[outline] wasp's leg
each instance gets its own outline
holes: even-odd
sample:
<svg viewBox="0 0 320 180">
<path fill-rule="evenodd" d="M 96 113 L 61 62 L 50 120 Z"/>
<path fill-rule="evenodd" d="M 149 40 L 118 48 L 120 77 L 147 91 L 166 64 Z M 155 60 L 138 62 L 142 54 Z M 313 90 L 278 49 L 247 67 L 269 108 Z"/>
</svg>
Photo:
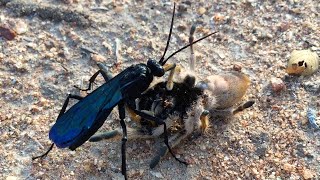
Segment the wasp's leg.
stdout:
<svg viewBox="0 0 320 180">
<path fill-rule="evenodd" d="M 127 179 L 126 166 L 126 150 L 127 134 L 127 130 L 126 125 L 124 120 L 125 118 L 125 106 L 124 102 L 120 102 L 118 105 L 119 114 L 121 127 L 122 129 L 123 134 L 122 141 L 121 149 L 122 159 L 122 166 L 121 171 L 122 169 L 122 174 L 124 175 L 125 179 Z"/>
<path fill-rule="evenodd" d="M 131 106 L 127 105 L 126 108 L 127 111 L 129 115 L 130 119 L 135 121 L 139 124 L 141 124 L 141 119 L 143 118 L 148 121 L 149 125 L 152 127 L 154 127 L 151 133 L 152 134 L 148 134 L 140 131 L 139 130 L 130 128 L 128 132 L 129 134 L 129 138 L 132 139 L 145 139 L 158 137 L 164 133 L 162 127 L 159 127 L 156 121 L 150 120 L 144 117 L 142 117 L 135 112 L 138 111 L 138 110 L 134 110 L 135 108 Z M 162 113 L 162 109 L 156 108 L 161 106 L 155 105 L 153 104 L 159 102 L 154 101 L 151 108 L 153 110 L 151 111 L 143 110 L 139 110 L 140 111 L 138 112 L 146 114 L 152 117 L 154 117 L 159 114 Z M 171 127 L 173 123 L 173 119 L 169 118 L 168 118 L 165 120 L 167 128 Z"/>
<path fill-rule="evenodd" d="M 163 134 L 163 130 L 162 127 L 157 127 L 152 130 L 152 133 L 143 131 L 141 129 L 137 128 L 133 128 L 127 127 L 127 138 L 128 140 L 137 139 L 149 139 L 158 137 Z M 111 131 L 108 131 L 97 134 L 93 136 L 88 140 L 91 142 L 95 142 L 100 141 L 106 139 L 114 139 L 118 138 L 123 135 L 123 133 L 120 128 L 118 128 Z M 127 106 L 125 106 L 129 116 L 129 118 L 135 121 L 139 124 L 140 124 L 141 116 L 137 115 L 134 110 L 133 110 Z M 166 121 L 167 128 L 171 126 L 173 122 L 169 117 Z M 140 111 L 151 116 L 154 116 L 153 112 L 144 110 Z M 150 120 L 151 126 L 157 126 L 156 122 Z"/>
<path fill-rule="evenodd" d="M 89 79 L 89 83 L 88 88 L 84 89 L 82 89 L 82 88 L 75 85 L 73 86 L 76 88 L 82 91 L 88 91 L 92 89 L 92 85 L 94 82 L 96 78 L 99 74 L 100 73 L 103 71 L 99 70 Z"/>
<path fill-rule="evenodd" d="M 69 103 L 69 100 L 70 98 L 79 100 L 83 99 L 83 97 L 76 95 L 69 94 L 63 105 L 62 109 L 61 109 L 59 114 L 58 117 L 58 118 L 64 114 Z M 37 158 L 41 158 L 41 159 L 47 156 L 48 154 L 52 149 L 54 145 L 54 143 L 52 143 L 48 150 L 43 154 L 39 156 L 33 157 L 32 156 L 32 160 L 39 159 Z"/>
<path fill-rule="evenodd" d="M 164 142 L 169 151 L 175 159 L 181 163 L 186 164 L 187 166 L 187 162 L 181 160 L 175 156 L 169 144 L 167 129 L 167 124 L 161 119 L 157 117 L 153 116 L 150 115 L 141 111 L 134 110 L 136 114 L 137 114 L 143 118 L 147 119 L 151 121 L 153 121 L 158 125 L 163 125 L 163 132 L 164 138 Z"/>
<path fill-rule="evenodd" d="M 97 65 L 99 68 L 99 70 L 89 79 L 89 83 L 88 88 L 84 89 L 81 88 L 77 86 L 73 86 L 76 88 L 82 91 L 88 91 L 92 89 L 92 85 L 99 74 L 101 74 L 107 83 L 112 77 L 113 77 L 111 73 L 109 72 L 108 68 L 101 63 L 97 63 Z"/>
<path fill-rule="evenodd" d="M 165 72 L 168 71 L 170 71 L 168 78 L 167 84 L 166 85 L 166 89 L 170 91 L 171 90 L 173 89 L 173 76 L 175 71 L 176 65 L 177 64 L 167 64 L 169 65 L 165 65 L 164 68 Z"/>
<path fill-rule="evenodd" d="M 132 109 L 133 108 L 131 108 L 127 105 L 128 106 L 124 106 L 126 107 L 126 111 L 128 112 L 129 118 L 139 124 L 140 124 L 141 118 L 140 116 L 135 113 Z"/>
<path fill-rule="evenodd" d="M 93 136 L 88 140 L 91 142 L 95 142 L 100 141 L 106 139 L 112 139 L 117 138 L 124 135 L 122 131 L 118 128 L 111 131 L 108 131 L 97 134 Z M 128 140 L 135 139 L 143 139 L 154 138 L 154 136 L 143 132 L 138 130 L 139 129 L 129 128 L 127 126 L 127 138 Z M 139 124 L 140 124 L 141 117 L 135 113 L 132 109 L 126 105 L 125 108 L 125 109 L 129 116 L 129 118 Z M 147 111 L 146 113 L 148 113 Z"/>
<path fill-rule="evenodd" d="M 115 129 L 113 130 L 100 133 L 93 136 L 88 140 L 91 142 L 95 142 L 103 140 L 116 139 L 117 139 L 124 135 L 123 134 L 120 128 L 119 129 Z M 150 139 L 155 138 L 159 136 L 160 135 L 155 133 L 149 134 L 148 133 L 138 130 L 140 129 L 131 128 L 127 127 L 127 136 L 128 140 L 139 139 Z"/>
<path fill-rule="evenodd" d="M 106 139 L 112 139 L 117 137 L 121 135 L 122 135 L 122 134 L 120 130 L 121 129 L 115 129 L 115 130 L 103 132 L 92 136 L 89 140 L 91 142 L 96 142 Z"/>
<path fill-rule="evenodd" d="M 188 135 L 185 130 L 184 130 L 175 134 L 171 137 L 170 138 L 168 142 L 169 142 L 171 148 L 175 147 L 176 146 L 184 139 L 188 136 Z M 161 158 L 165 156 L 168 152 L 168 146 L 161 146 L 156 156 L 151 160 L 150 165 L 149 165 L 152 170 L 159 162 L 160 162 Z"/>
<path fill-rule="evenodd" d="M 51 151 L 54 145 L 54 143 L 52 143 L 48 150 L 43 154 L 35 157 L 32 157 L 32 161 L 33 160 L 40 158 L 41 159 L 47 156 L 50 151 Z"/>
<path fill-rule="evenodd" d="M 138 124 L 141 124 L 141 118 L 142 120 L 141 116 L 137 115 L 133 109 L 135 108 L 131 107 L 130 108 L 127 104 L 126 108 L 126 112 L 127 110 L 130 119 L 134 121 Z M 155 114 L 156 111 L 140 110 L 140 111 L 150 115 L 153 116 L 155 116 L 156 112 Z M 150 121 L 150 122 L 152 126 L 156 126 L 157 125 L 154 121 Z M 154 106 L 153 104 L 151 109 L 156 109 L 152 107 L 154 107 Z"/>
<path fill-rule="evenodd" d="M 106 66 L 101 63 L 97 63 L 97 65 L 101 71 L 101 74 L 107 83 L 111 78 L 112 80 L 113 76 L 110 71 Z"/>
<path fill-rule="evenodd" d="M 78 95 L 68 94 L 68 96 L 63 105 L 62 109 L 61 109 L 57 119 L 61 117 L 60 116 L 64 114 L 69 103 L 69 99 L 75 99 L 80 100 L 84 98 Z"/>
<path fill-rule="evenodd" d="M 190 54 L 191 52 L 190 59 L 190 68 L 193 72 L 195 69 L 195 59 L 194 55 L 193 44 L 192 44 L 194 40 L 194 36 L 193 36 L 196 29 L 196 24 L 197 23 L 193 24 L 190 30 L 189 40 L 189 44 L 191 44 L 190 47 Z"/>
<path fill-rule="evenodd" d="M 199 121 L 199 123 L 195 122 L 193 117 L 191 118 L 185 119 L 184 123 L 185 129 L 175 134 L 171 137 L 170 136 L 169 143 L 171 147 L 174 147 L 181 143 L 180 142 L 186 138 L 192 133 L 194 132 L 196 126 L 197 127 L 198 126 L 201 131 L 201 132 L 205 132 L 209 126 L 209 111 L 205 110 L 204 110 L 200 116 Z M 165 156 L 168 152 L 168 148 L 166 146 L 162 146 L 158 152 L 158 153 L 152 160 L 150 164 L 150 168 L 152 169 L 160 162 L 161 158 Z M 197 125 L 198 123 L 199 125 L 199 126 Z"/>
</svg>

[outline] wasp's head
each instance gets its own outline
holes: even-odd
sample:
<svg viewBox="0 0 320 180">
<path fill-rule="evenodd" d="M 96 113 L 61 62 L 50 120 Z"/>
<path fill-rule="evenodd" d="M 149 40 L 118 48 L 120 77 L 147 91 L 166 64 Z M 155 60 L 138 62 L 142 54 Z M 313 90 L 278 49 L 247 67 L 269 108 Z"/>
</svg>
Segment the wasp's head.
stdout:
<svg viewBox="0 0 320 180">
<path fill-rule="evenodd" d="M 161 77 L 163 76 L 165 72 L 161 64 L 154 60 L 150 59 L 149 59 L 147 63 L 148 68 L 149 68 L 154 76 Z"/>
</svg>

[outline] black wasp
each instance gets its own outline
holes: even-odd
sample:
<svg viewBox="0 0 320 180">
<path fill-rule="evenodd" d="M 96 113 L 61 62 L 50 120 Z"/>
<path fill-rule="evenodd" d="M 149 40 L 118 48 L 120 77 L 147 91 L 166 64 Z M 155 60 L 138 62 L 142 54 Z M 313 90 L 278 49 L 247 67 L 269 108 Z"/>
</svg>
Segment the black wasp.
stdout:
<svg viewBox="0 0 320 180">
<path fill-rule="evenodd" d="M 110 77 L 106 71 L 102 68 L 93 75 L 90 79 L 89 87 L 82 90 L 89 91 L 98 74 L 101 74 L 104 78 L 106 82 L 85 97 L 69 94 L 65 101 L 56 121 L 56 122 L 50 130 L 49 137 L 53 142 L 47 152 L 40 156 L 35 157 L 32 159 L 42 158 L 46 156 L 52 149 L 55 143 L 58 148 L 67 148 L 74 150 L 88 140 L 103 124 L 115 106 L 118 106 L 121 127 L 123 135 L 122 140 L 121 155 L 122 153 L 122 173 L 127 180 L 126 167 L 126 152 L 127 128 L 124 120 L 125 118 L 125 106 L 127 102 L 132 101 L 140 97 L 144 91 L 148 89 L 153 80 L 154 76 L 161 77 L 168 71 L 173 71 L 175 64 L 163 67 L 169 59 L 179 52 L 196 43 L 216 33 L 216 32 L 211 33 L 181 48 L 169 56 L 165 60 L 165 55 L 168 48 L 172 31 L 175 11 L 175 4 L 174 6 L 169 35 L 164 53 L 158 62 L 149 58 L 146 64 L 140 63 L 142 64 L 133 65 L 124 70 L 113 78 Z M 163 125 L 164 142 L 172 155 L 180 162 L 186 164 L 185 162 L 178 159 L 172 152 L 168 142 L 167 128 L 164 119 L 159 118 L 133 108 L 134 113 L 150 121 L 158 126 Z M 70 98 L 80 100 L 66 111 Z"/>
<path fill-rule="evenodd" d="M 176 146 L 183 140 L 193 134 L 199 135 L 205 133 L 209 127 L 211 123 L 219 119 L 226 119 L 252 106 L 255 102 L 250 100 L 235 108 L 232 107 L 239 102 L 245 94 L 250 84 L 250 79 L 244 73 L 237 71 L 225 72 L 218 74 L 209 76 L 202 79 L 195 73 L 192 41 L 196 26 L 196 22 L 191 29 L 189 38 L 191 51 L 189 70 L 184 70 L 180 67 L 174 67 L 167 79 L 160 79 L 138 98 L 127 102 L 127 109 L 129 113 L 129 117 L 136 123 L 136 126 L 128 127 L 128 136 L 129 140 L 134 139 L 142 139 L 157 138 L 164 134 L 162 127 L 147 118 L 138 115 L 132 110 L 133 108 L 164 120 L 166 123 L 169 136 L 169 146 L 162 146 L 150 163 L 150 168 L 154 168 L 165 154 L 169 151 L 168 147 L 172 148 Z M 121 129 L 119 128 L 106 132 L 104 132 L 93 136 L 88 140 L 93 142 L 100 141 L 104 139 L 112 139 L 123 135 Z M 175 79 L 173 76 L 175 73 Z"/>
</svg>

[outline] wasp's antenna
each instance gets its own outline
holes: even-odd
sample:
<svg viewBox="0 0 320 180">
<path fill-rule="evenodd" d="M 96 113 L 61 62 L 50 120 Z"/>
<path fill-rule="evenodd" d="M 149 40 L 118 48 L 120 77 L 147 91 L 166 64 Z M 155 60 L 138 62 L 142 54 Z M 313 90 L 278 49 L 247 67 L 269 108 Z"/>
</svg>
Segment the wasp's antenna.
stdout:
<svg viewBox="0 0 320 180">
<path fill-rule="evenodd" d="M 159 64 L 165 65 L 164 64 L 166 63 L 163 63 L 164 57 L 167 51 L 169 45 L 172 32 L 174 19 L 175 11 L 175 1 L 174 3 L 173 12 L 172 17 L 170 29 L 168 38 L 166 46 L 164 53 L 159 62 Z"/>
<path fill-rule="evenodd" d="M 190 68 L 193 72 L 195 69 L 195 60 L 193 47 L 194 46 L 190 45 L 190 53 L 191 51 L 190 60 Z M 193 36 L 196 29 L 196 27 L 197 23 L 194 23 L 191 28 L 190 31 L 189 40 L 189 44 L 192 44 L 193 40 L 194 40 L 194 36 Z"/>
<path fill-rule="evenodd" d="M 179 52 L 198 42 L 218 32 L 214 32 L 212 33 L 211 33 L 193 42 L 188 44 L 189 45 L 186 45 L 175 52 L 173 53 L 160 64 L 163 65 L 167 62 L 168 58 L 169 59 Z"/>
<path fill-rule="evenodd" d="M 48 153 L 53 149 L 54 143 L 52 143 L 49 149 L 43 154 L 39 156 L 33 157 L 32 156 L 32 160 L 34 160 L 40 158 L 45 158 L 43 157 L 47 156 Z"/>
</svg>

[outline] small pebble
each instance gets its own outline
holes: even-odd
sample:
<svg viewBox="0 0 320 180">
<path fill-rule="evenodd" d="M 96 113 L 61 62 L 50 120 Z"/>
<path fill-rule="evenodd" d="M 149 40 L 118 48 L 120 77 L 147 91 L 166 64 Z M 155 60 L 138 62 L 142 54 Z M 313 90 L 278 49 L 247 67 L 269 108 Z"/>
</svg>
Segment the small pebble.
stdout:
<svg viewBox="0 0 320 180">
<path fill-rule="evenodd" d="M 17 35 L 17 33 L 13 30 L 7 27 L 1 26 L 0 27 L 0 38 L 1 36 L 8 40 L 13 40 Z"/>
<path fill-rule="evenodd" d="M 287 163 L 286 162 L 283 166 L 283 169 L 288 172 L 293 172 L 295 170 L 295 166 L 291 164 Z"/>
<path fill-rule="evenodd" d="M 316 111 L 312 108 L 309 107 L 307 111 L 307 117 L 312 128 L 316 129 L 320 129 L 320 128 L 316 121 Z"/>
<path fill-rule="evenodd" d="M 178 8 L 178 12 L 182 13 L 187 12 L 187 10 L 188 6 L 184 4 L 179 4 Z"/>
<path fill-rule="evenodd" d="M 7 175 L 6 180 L 18 180 L 18 177 L 14 176 L 8 176 Z"/>
<path fill-rule="evenodd" d="M 272 90 L 276 93 L 280 93 L 282 91 L 286 90 L 286 86 L 282 80 L 283 79 L 277 78 L 271 78 L 270 82 L 271 84 Z"/>
<path fill-rule="evenodd" d="M 233 70 L 239 72 L 241 72 L 242 68 L 242 66 L 238 64 L 234 64 L 233 66 Z"/>
<path fill-rule="evenodd" d="M 213 20 L 216 22 L 220 22 L 224 20 L 224 16 L 218 13 L 213 16 Z"/>
<path fill-rule="evenodd" d="M 206 13 L 206 9 L 204 7 L 200 7 L 197 12 L 198 12 L 199 15 L 202 15 Z"/>
<path fill-rule="evenodd" d="M 106 62 L 106 58 L 104 56 L 97 54 L 91 54 L 91 59 L 96 62 L 106 63 L 104 62 Z"/>
<path fill-rule="evenodd" d="M 150 173 L 154 176 L 158 178 L 164 178 L 162 174 L 159 172 L 150 171 Z"/>
<path fill-rule="evenodd" d="M 307 180 L 312 179 L 314 176 L 312 171 L 307 169 L 304 169 L 302 173 L 303 178 Z"/>
<path fill-rule="evenodd" d="M 16 33 L 20 35 L 21 34 L 23 34 L 27 32 L 28 30 L 28 26 L 25 22 L 21 21 L 17 21 L 14 26 L 14 29 Z"/>
</svg>

